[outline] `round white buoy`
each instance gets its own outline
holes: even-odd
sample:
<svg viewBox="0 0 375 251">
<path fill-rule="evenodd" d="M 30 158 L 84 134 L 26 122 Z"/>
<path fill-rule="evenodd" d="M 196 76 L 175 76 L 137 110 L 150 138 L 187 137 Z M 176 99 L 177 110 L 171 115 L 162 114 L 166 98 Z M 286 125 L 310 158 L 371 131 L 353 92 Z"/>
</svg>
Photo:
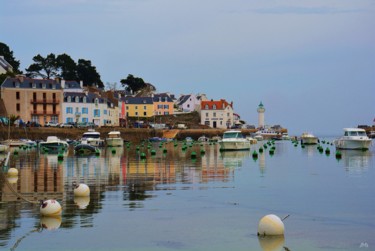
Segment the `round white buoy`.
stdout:
<svg viewBox="0 0 375 251">
<path fill-rule="evenodd" d="M 9 168 L 8 173 L 7 172 L 8 176 L 15 177 L 13 176 L 18 176 L 18 170 L 15 168 Z"/>
<path fill-rule="evenodd" d="M 18 179 L 18 176 L 10 176 L 8 177 L 7 178 L 7 179 L 9 183 L 9 184 L 13 184 L 17 183 Z"/>
<path fill-rule="evenodd" d="M 56 216 L 61 215 L 62 210 L 61 206 L 59 202 L 55 200 L 46 200 L 45 202 L 44 200 L 40 207 L 40 213 L 45 216 Z"/>
<path fill-rule="evenodd" d="M 74 188 L 74 195 L 77 196 L 81 197 L 85 197 L 90 195 L 90 191 L 89 187 L 85 184 L 81 184 L 83 183 L 79 184 Z"/>
<path fill-rule="evenodd" d="M 272 214 L 264 216 L 259 222 L 258 227 L 258 235 L 263 236 L 283 235 L 284 235 L 284 224 L 281 219 L 277 216 Z"/>
<path fill-rule="evenodd" d="M 40 221 L 40 225 L 45 229 L 50 230 L 55 230 L 59 228 L 61 224 L 61 220 L 62 221 L 60 216 L 53 217 L 49 216 L 43 216 Z"/>
<path fill-rule="evenodd" d="M 74 197 L 74 202 L 78 207 L 80 209 L 86 209 L 90 202 L 90 197 L 88 196 L 83 197 L 81 196 L 77 196 L 79 197 Z"/>
<path fill-rule="evenodd" d="M 258 236 L 259 244 L 262 250 L 263 251 L 279 251 L 284 250 L 284 248 L 285 240 L 284 235 L 280 235 L 276 236 Z"/>
</svg>

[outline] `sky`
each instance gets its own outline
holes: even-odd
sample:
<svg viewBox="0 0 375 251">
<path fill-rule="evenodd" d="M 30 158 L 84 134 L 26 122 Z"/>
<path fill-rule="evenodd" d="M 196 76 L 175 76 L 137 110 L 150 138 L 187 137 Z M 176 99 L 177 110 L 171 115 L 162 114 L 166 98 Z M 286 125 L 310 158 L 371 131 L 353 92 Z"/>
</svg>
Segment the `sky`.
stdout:
<svg viewBox="0 0 375 251">
<path fill-rule="evenodd" d="M 288 129 L 290 135 L 299 135 L 303 132 L 311 132 L 317 135 L 341 135 L 342 128 L 360 125 L 372 125 L 375 115 L 375 1 L 369 0 L 148 0 L 0 0 L 0 42 L 7 44 L 21 63 L 21 70 L 27 69 L 35 55 L 68 54 L 76 61 L 81 58 L 92 61 L 104 83 L 118 83 L 130 73 L 156 86 L 158 92 L 170 92 L 176 94 L 205 93 L 209 99 L 233 101 L 235 111 L 249 124 L 258 125 L 257 107 L 261 101 L 265 108 L 265 123 L 269 125 L 280 125 Z"/>
</svg>

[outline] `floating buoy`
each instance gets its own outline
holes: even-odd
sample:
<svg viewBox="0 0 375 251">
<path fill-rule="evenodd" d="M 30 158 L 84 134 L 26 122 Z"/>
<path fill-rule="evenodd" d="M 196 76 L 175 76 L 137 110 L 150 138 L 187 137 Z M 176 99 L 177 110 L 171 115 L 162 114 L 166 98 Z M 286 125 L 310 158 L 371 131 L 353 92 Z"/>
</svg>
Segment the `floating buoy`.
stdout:
<svg viewBox="0 0 375 251">
<path fill-rule="evenodd" d="M 98 149 L 95 151 L 95 155 L 98 156 L 100 155 L 100 151 Z"/>
<path fill-rule="evenodd" d="M 270 155 L 273 155 L 274 154 L 274 150 L 272 149 L 270 149 L 269 152 Z"/>
<path fill-rule="evenodd" d="M 14 168 L 9 168 L 8 173 L 7 172 L 8 176 L 13 177 L 18 176 L 18 169 Z"/>
<path fill-rule="evenodd" d="M 152 150 L 151 151 L 151 155 L 156 155 L 156 151 L 154 149 Z"/>
<path fill-rule="evenodd" d="M 14 155 L 18 155 L 18 151 L 16 149 L 13 153 Z"/>
<path fill-rule="evenodd" d="M 254 158 L 257 158 L 258 157 L 258 153 L 254 150 L 252 154 L 253 159 Z"/>
<path fill-rule="evenodd" d="M 205 150 L 203 149 L 202 148 L 200 152 L 202 155 L 205 154 Z"/>
<path fill-rule="evenodd" d="M 328 156 L 330 153 L 330 149 L 327 147 L 325 151 L 325 152 Z"/>
<path fill-rule="evenodd" d="M 18 180 L 18 176 L 8 176 L 7 179 L 9 184 L 16 184 Z"/>
<path fill-rule="evenodd" d="M 116 154 L 116 149 L 113 149 L 111 150 L 112 154 Z"/>
<path fill-rule="evenodd" d="M 74 196 L 83 197 L 88 196 L 90 195 L 90 191 L 89 187 L 85 184 L 81 183 L 81 184 L 76 185 L 74 189 Z"/>
<path fill-rule="evenodd" d="M 90 202 L 90 197 L 88 196 L 83 196 L 85 197 L 79 196 L 75 197 L 74 198 L 74 202 L 78 207 L 80 209 L 86 209 Z"/>
<path fill-rule="evenodd" d="M 341 159 L 342 157 L 342 153 L 341 152 L 337 150 L 335 155 L 337 159 Z"/>
<path fill-rule="evenodd" d="M 57 159 L 59 160 L 63 160 L 64 159 L 64 155 L 62 154 L 58 154 Z"/>
<path fill-rule="evenodd" d="M 165 147 L 163 150 L 163 153 L 167 153 L 167 149 Z"/>
<path fill-rule="evenodd" d="M 263 148 L 261 146 L 259 149 L 259 153 L 263 153 Z"/>
<path fill-rule="evenodd" d="M 195 159 L 197 155 L 195 151 L 194 150 L 191 154 L 191 158 Z"/>
<path fill-rule="evenodd" d="M 270 214 L 265 216 L 259 221 L 258 228 L 258 236 L 267 236 L 284 235 L 284 224 L 281 219 L 277 216 L 273 214 Z"/>
<path fill-rule="evenodd" d="M 42 216 L 44 217 L 41 217 L 40 223 L 43 229 L 51 230 L 55 230 L 59 228 L 61 224 L 61 220 L 62 221 L 60 216 L 54 217 L 46 216 Z"/>
<path fill-rule="evenodd" d="M 141 153 L 140 158 L 142 159 L 146 159 L 146 154 L 145 153 Z"/>
<path fill-rule="evenodd" d="M 49 216 L 56 216 L 61 215 L 62 209 L 60 203 L 57 201 L 52 199 L 50 200 L 43 201 L 40 207 L 40 212 L 42 215 Z"/>
</svg>

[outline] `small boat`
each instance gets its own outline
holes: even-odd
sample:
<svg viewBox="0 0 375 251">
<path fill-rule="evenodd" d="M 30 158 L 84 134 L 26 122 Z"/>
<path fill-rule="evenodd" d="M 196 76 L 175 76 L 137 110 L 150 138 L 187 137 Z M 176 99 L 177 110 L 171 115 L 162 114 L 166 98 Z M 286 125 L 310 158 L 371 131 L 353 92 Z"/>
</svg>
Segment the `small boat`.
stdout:
<svg viewBox="0 0 375 251">
<path fill-rule="evenodd" d="M 187 142 L 192 142 L 194 140 L 190 137 L 186 137 L 185 140 Z"/>
<path fill-rule="evenodd" d="M 264 138 L 260 133 L 257 134 L 256 132 L 253 136 L 253 138 L 257 140 L 257 141 L 261 141 L 265 139 Z"/>
<path fill-rule="evenodd" d="M 81 143 L 75 146 L 74 149 L 74 153 L 77 155 L 88 155 L 95 154 L 99 152 L 98 148 L 92 145 L 87 143 L 87 141 L 81 141 Z"/>
<path fill-rule="evenodd" d="M 93 129 L 89 129 L 88 131 L 84 133 L 80 141 L 82 142 L 86 142 L 84 143 L 87 144 L 97 147 L 100 147 L 104 146 L 104 140 L 100 138 L 100 133 L 96 131 Z"/>
<path fill-rule="evenodd" d="M 301 144 L 309 145 L 318 144 L 318 138 L 316 137 L 311 133 L 303 132 L 305 133 L 302 133 L 300 140 L 301 140 Z"/>
<path fill-rule="evenodd" d="M 250 143 L 251 144 L 257 144 L 258 141 L 256 141 L 258 140 L 250 136 L 246 136 L 246 138 Z"/>
<path fill-rule="evenodd" d="M 168 140 L 165 138 L 156 137 L 152 137 L 147 140 L 150 142 L 164 142 Z"/>
<path fill-rule="evenodd" d="M 60 150 L 64 150 L 68 149 L 69 145 L 66 141 L 61 140 L 56 136 L 48 136 L 46 141 L 42 142 L 39 142 L 39 148 L 42 150 L 48 151 L 59 152 Z"/>
<path fill-rule="evenodd" d="M 250 143 L 247 139 L 243 137 L 241 131 L 237 130 L 230 130 L 224 132 L 222 140 L 219 143 L 221 147 L 220 149 L 221 151 L 234 150 L 249 150 L 250 148 Z"/>
<path fill-rule="evenodd" d="M 283 133 L 281 139 L 284 140 L 290 140 L 290 136 L 286 133 Z"/>
<path fill-rule="evenodd" d="M 372 141 L 367 135 L 365 130 L 360 128 L 344 128 L 344 135 L 342 136 L 338 139 L 334 140 L 334 143 L 337 149 L 356 149 L 367 150 L 370 148 Z"/>
<path fill-rule="evenodd" d="M 279 139 L 281 136 L 279 132 L 268 129 L 262 129 L 264 130 L 260 130 L 255 133 L 256 136 L 260 135 L 261 137 L 262 135 L 262 140 L 265 139 Z M 257 139 L 258 141 L 258 138 Z"/>
<path fill-rule="evenodd" d="M 21 140 L 17 140 L 9 139 L 10 140 L 6 140 L 2 142 L 2 144 L 7 145 L 9 147 L 23 147 L 28 145 L 23 141 Z"/>
<path fill-rule="evenodd" d="M 108 137 L 106 139 L 106 145 L 112 147 L 122 147 L 124 143 L 123 139 L 121 137 L 121 133 L 118 131 L 112 131 L 108 133 Z"/>
<path fill-rule="evenodd" d="M 203 135 L 204 136 L 199 137 L 198 140 L 200 142 L 208 142 L 209 140 L 209 138 Z"/>
<path fill-rule="evenodd" d="M 212 142 L 217 142 L 221 141 L 221 137 L 219 136 L 214 136 L 209 140 Z"/>
</svg>

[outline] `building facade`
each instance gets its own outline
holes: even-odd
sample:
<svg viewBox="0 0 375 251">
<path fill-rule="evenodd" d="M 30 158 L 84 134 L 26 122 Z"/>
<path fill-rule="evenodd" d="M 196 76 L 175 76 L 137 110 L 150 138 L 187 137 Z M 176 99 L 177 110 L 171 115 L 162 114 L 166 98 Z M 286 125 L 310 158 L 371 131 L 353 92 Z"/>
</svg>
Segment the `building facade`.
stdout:
<svg viewBox="0 0 375 251">
<path fill-rule="evenodd" d="M 154 116 L 154 109 L 153 98 L 151 97 L 125 97 L 124 99 L 125 103 L 126 115 L 128 117 L 136 117 L 140 118 L 145 117 L 150 117 Z"/>
<path fill-rule="evenodd" d="M 154 111 L 154 115 L 172 115 L 174 112 L 174 103 L 172 99 L 166 94 L 155 94 L 153 97 Z"/>
<path fill-rule="evenodd" d="M 217 101 L 210 100 L 212 101 L 202 101 L 200 106 L 201 124 L 206 125 L 212 128 L 220 128 L 224 129 L 229 128 L 234 125 L 233 108 L 233 103 L 228 103 L 225 99 L 221 99 Z"/>
</svg>

